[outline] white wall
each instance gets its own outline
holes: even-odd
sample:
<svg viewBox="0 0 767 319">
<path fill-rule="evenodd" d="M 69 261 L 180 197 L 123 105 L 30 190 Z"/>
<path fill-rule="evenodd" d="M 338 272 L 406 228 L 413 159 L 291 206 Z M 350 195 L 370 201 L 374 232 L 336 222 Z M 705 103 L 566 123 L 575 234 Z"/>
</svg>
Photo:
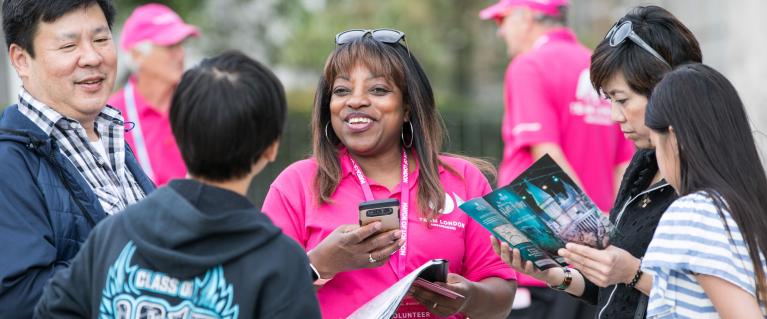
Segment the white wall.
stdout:
<svg viewBox="0 0 767 319">
<path fill-rule="evenodd" d="M 12 80 L 11 75 L 13 72 L 7 57 L 7 50 L 5 50 L 5 40 L 1 27 L 0 29 L 0 38 L 2 38 L 3 48 L 0 52 L 0 109 L 4 108 L 8 104 L 11 102 L 10 94 L 12 85 L 15 84 Z"/>
<path fill-rule="evenodd" d="M 0 79 L 2 79 L 2 85 L 0 85 L 0 110 L 6 106 L 17 102 L 17 96 L 21 83 L 15 71 L 11 65 L 8 59 L 6 50 L 1 50 L 0 57 L 3 60 L 0 63 Z"/>
<path fill-rule="evenodd" d="M 731 1 L 709 0 L 667 0 L 662 3 L 692 29 L 701 43 L 704 62 L 720 71 L 731 81 L 738 91 L 749 115 L 758 145 L 763 155 L 767 149 L 767 135 L 761 132 L 767 133 L 767 91 L 763 86 L 767 70 L 767 35 L 762 34 L 767 28 L 767 21 L 762 17 L 767 10 L 767 1 L 759 0 L 743 0 Z"/>
</svg>

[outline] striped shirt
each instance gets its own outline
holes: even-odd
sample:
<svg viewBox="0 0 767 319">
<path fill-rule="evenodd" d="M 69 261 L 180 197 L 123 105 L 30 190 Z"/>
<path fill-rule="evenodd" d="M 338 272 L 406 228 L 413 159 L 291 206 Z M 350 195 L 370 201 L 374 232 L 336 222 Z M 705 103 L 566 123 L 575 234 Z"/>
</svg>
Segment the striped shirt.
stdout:
<svg viewBox="0 0 767 319">
<path fill-rule="evenodd" d="M 95 121 L 94 127 L 106 152 L 108 158 L 104 158 L 91 144 L 88 138 L 84 127 L 77 121 L 64 116 L 45 104 L 33 98 L 27 91 L 22 88 L 19 94 L 19 111 L 27 117 L 58 144 L 62 153 L 67 157 L 82 175 L 96 195 L 102 207 L 107 214 L 114 214 L 122 210 L 127 206 L 143 198 L 145 194 L 130 171 L 125 165 L 125 156 L 124 125 L 121 113 L 108 105 L 100 112 Z"/>
<path fill-rule="evenodd" d="M 722 211 L 730 231 L 729 235 L 712 199 L 701 191 L 677 199 L 668 209 L 662 217 L 642 263 L 642 269 L 654 277 L 647 312 L 647 318 L 719 318 L 716 310 L 696 278 L 697 274 L 716 276 L 737 286 L 755 296 L 755 276 L 752 263 L 738 226 L 726 209 Z M 767 265 L 762 255 L 762 262 L 767 272 Z"/>
</svg>

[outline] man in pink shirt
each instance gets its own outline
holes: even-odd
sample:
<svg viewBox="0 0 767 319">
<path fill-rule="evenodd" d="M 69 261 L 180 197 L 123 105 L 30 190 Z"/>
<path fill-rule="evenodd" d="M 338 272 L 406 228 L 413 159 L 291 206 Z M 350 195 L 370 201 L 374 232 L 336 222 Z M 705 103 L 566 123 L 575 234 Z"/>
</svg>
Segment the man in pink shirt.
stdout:
<svg viewBox="0 0 767 319">
<path fill-rule="evenodd" d="M 548 153 L 584 190 L 601 210 L 609 211 L 624 171 L 633 154 L 633 145 L 624 138 L 619 126 L 612 122 L 610 104 L 601 99 L 590 83 L 589 70 L 591 51 L 579 43 L 573 31 L 565 25 L 568 0 L 502 0 L 480 12 L 480 19 L 496 19 L 498 26 L 498 35 L 506 41 L 508 54 L 512 60 L 506 71 L 504 92 L 505 112 L 502 127 L 502 137 L 505 145 L 503 157 L 499 170 L 498 185 L 503 186 L 509 183 L 541 156 Z M 577 318 L 580 306 L 576 303 L 570 307 L 552 307 L 554 299 L 561 297 L 561 302 L 574 303 L 567 297 L 542 288 L 528 290 L 520 287 L 512 314 L 513 318 Z M 520 286 L 540 287 L 545 285 L 529 277 L 520 278 Z M 545 297 L 547 306 L 541 306 Z M 583 317 L 594 317 L 589 313 Z"/>
<path fill-rule="evenodd" d="M 186 169 L 171 131 L 168 115 L 171 98 L 184 70 L 184 50 L 182 44 L 189 36 L 198 36 L 199 32 L 196 27 L 185 23 L 179 16 L 168 7 L 158 4 L 147 4 L 136 8 L 126 21 L 122 31 L 121 48 L 130 53 L 133 73 L 125 86 L 111 97 L 108 104 L 120 110 L 126 122 L 132 122 L 133 126 L 124 137 L 134 151 L 139 162 L 146 173 L 158 186 L 165 184 L 171 179 L 185 177 Z M 130 128 L 130 123 L 125 126 Z"/>
</svg>

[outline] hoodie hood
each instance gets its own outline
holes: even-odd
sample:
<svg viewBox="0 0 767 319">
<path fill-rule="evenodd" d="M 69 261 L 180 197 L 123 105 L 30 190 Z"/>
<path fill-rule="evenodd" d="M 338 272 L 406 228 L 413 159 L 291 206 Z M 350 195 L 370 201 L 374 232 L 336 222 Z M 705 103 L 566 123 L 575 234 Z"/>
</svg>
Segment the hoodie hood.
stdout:
<svg viewBox="0 0 767 319">
<path fill-rule="evenodd" d="M 266 244 L 278 238 L 281 232 L 268 217 L 258 211 L 245 197 L 227 190 L 203 184 L 193 180 L 174 180 L 167 186 L 159 189 L 140 202 L 128 208 L 120 216 L 130 216 L 130 218 L 120 218 L 125 228 L 127 235 L 136 245 L 137 249 L 136 253 L 142 256 L 148 266 L 163 272 L 181 277 L 197 276 L 214 266 L 224 264 Z"/>
</svg>

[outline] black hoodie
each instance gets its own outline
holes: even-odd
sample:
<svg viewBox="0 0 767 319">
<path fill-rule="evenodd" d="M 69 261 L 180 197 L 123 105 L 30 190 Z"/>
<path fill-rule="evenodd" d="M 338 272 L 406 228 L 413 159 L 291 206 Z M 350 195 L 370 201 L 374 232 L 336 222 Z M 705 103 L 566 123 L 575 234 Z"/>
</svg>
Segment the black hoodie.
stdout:
<svg viewBox="0 0 767 319">
<path fill-rule="evenodd" d="M 106 219 L 96 227 L 68 269 L 58 272 L 47 286 L 34 314 L 40 318 L 143 318 L 158 315 L 163 318 L 321 318 L 305 252 L 297 243 L 287 237 L 245 198 L 235 193 L 191 180 L 176 180 L 117 215 Z"/>
</svg>

